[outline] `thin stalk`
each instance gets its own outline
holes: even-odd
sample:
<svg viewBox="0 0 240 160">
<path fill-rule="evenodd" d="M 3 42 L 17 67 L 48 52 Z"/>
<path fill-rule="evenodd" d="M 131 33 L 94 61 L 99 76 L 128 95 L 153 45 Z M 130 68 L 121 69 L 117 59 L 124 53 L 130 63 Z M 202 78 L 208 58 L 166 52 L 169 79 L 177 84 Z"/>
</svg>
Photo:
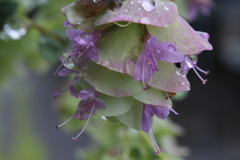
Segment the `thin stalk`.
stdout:
<svg viewBox="0 0 240 160">
<path fill-rule="evenodd" d="M 139 132 L 142 137 L 147 144 L 151 147 L 153 146 L 151 141 L 149 137 L 146 133 L 142 132 Z M 170 157 L 165 154 L 164 151 L 161 152 L 155 155 L 157 156 L 162 160 L 171 160 Z"/>
<path fill-rule="evenodd" d="M 19 16 L 31 26 L 43 33 L 52 37 L 61 43 L 64 44 L 66 43 L 65 39 L 60 36 L 59 35 L 54 33 L 49 30 L 48 30 L 42 26 L 41 26 L 28 17 L 22 14 L 20 15 Z"/>
</svg>

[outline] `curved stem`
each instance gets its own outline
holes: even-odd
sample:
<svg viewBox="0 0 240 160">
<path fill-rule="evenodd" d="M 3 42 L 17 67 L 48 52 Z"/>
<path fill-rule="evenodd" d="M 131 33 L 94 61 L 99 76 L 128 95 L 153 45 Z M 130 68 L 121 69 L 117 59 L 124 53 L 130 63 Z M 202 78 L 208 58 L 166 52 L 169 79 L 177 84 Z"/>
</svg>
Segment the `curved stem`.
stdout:
<svg viewBox="0 0 240 160">
<path fill-rule="evenodd" d="M 46 34 L 52 37 L 61 43 L 64 44 L 66 43 L 65 39 L 60 36 L 59 35 L 52 32 L 41 26 L 28 17 L 22 14 L 17 15 L 19 16 L 31 26 L 35 28 L 41 32 Z"/>
</svg>

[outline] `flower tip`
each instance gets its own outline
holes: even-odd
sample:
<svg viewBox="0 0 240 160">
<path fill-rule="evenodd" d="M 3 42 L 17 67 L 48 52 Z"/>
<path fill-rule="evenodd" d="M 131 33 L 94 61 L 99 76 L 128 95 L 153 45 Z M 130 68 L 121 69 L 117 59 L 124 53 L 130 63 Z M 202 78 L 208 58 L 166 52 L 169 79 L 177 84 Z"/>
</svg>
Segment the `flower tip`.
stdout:
<svg viewBox="0 0 240 160">
<path fill-rule="evenodd" d="M 72 137 L 73 140 L 77 141 L 78 139 L 76 137 Z"/>
<path fill-rule="evenodd" d="M 206 84 L 207 80 L 206 78 L 203 82 L 203 84 Z"/>
<path fill-rule="evenodd" d="M 207 76 L 210 72 L 211 71 L 206 71 L 205 75 L 206 74 Z"/>
<path fill-rule="evenodd" d="M 57 129 L 60 127 L 56 126 L 56 130 Z"/>
<path fill-rule="evenodd" d="M 156 155 L 162 151 L 163 151 L 163 149 L 159 149 L 158 151 L 154 153 Z"/>
<path fill-rule="evenodd" d="M 57 77 L 57 74 L 56 73 L 52 73 L 53 76 L 56 77 Z"/>
</svg>

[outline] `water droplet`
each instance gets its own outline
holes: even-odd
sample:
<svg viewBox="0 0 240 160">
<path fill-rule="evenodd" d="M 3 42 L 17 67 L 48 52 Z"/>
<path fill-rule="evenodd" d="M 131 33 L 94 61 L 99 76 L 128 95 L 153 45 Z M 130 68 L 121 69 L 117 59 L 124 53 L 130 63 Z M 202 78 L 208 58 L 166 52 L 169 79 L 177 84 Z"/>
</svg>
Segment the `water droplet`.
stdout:
<svg viewBox="0 0 240 160">
<path fill-rule="evenodd" d="M 168 50 L 172 52 L 176 51 L 176 50 L 175 46 L 174 46 L 170 44 L 168 47 Z"/>
<path fill-rule="evenodd" d="M 132 48 L 131 52 L 134 56 L 139 57 L 139 56 L 141 52 L 141 51 L 140 47 L 136 46 Z"/>
<path fill-rule="evenodd" d="M 93 0 L 94 3 L 98 3 L 102 1 L 100 0 Z"/>
<path fill-rule="evenodd" d="M 75 23 L 75 25 L 80 25 L 81 23 L 82 22 L 79 22 Z"/>
<path fill-rule="evenodd" d="M 71 69 L 75 66 L 74 65 L 71 59 L 65 58 L 67 57 L 62 57 L 62 62 L 65 67 Z"/>
<path fill-rule="evenodd" d="M 132 1 L 129 3 L 133 5 L 134 3 L 134 1 Z"/>
<path fill-rule="evenodd" d="M 139 6 L 138 10 L 140 11 L 141 9 Z"/>
<path fill-rule="evenodd" d="M 164 9 L 168 11 L 171 10 L 166 6 L 164 6 Z"/>
<path fill-rule="evenodd" d="M 144 17 L 143 16 L 140 20 L 140 23 L 145 24 L 149 24 L 150 23 L 148 18 Z"/>
<path fill-rule="evenodd" d="M 129 9 L 126 9 L 125 12 L 129 12 Z"/>
<path fill-rule="evenodd" d="M 139 0 L 138 3 L 140 4 L 142 1 Z"/>
<path fill-rule="evenodd" d="M 180 83 L 183 85 L 185 85 L 185 82 Z"/>
<path fill-rule="evenodd" d="M 161 53 L 162 52 L 158 49 L 157 48 L 157 53 Z"/>
<path fill-rule="evenodd" d="M 181 75 L 181 73 L 179 69 L 176 69 L 176 73 L 177 75 Z"/>
<path fill-rule="evenodd" d="M 3 26 L 5 27 L 3 27 L 5 32 L 11 39 L 15 40 L 19 39 L 25 35 L 27 34 L 29 28 L 28 24 L 22 21 L 18 18 L 15 17 L 11 19 Z"/>
<path fill-rule="evenodd" d="M 154 7 L 153 3 L 150 2 L 146 0 L 145 0 L 143 1 L 142 2 L 142 6 L 145 10 L 149 12 L 153 10 L 154 8 Z"/>
<path fill-rule="evenodd" d="M 102 65 L 106 67 L 108 67 L 110 65 L 110 61 L 108 60 L 106 60 L 102 62 Z"/>
</svg>

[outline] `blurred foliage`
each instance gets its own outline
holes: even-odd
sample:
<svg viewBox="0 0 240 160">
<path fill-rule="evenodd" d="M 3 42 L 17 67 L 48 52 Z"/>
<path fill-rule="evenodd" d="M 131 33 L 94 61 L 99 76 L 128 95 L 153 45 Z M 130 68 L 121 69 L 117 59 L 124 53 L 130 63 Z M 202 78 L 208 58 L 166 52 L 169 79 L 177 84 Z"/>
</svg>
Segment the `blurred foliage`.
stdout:
<svg viewBox="0 0 240 160">
<path fill-rule="evenodd" d="M 65 19 L 60 9 L 68 2 L 53 0 L 48 1 L 46 0 L 17 0 L 12 2 L 4 2 L 0 1 L 0 6 L 5 9 L 0 9 L 0 27 L 2 28 L 0 34 L 0 64 L 5 67 L 0 67 L 0 72 L 1 76 L 0 81 L 0 86 L 8 78 L 16 74 L 21 74 L 16 67 L 16 63 L 21 63 L 22 61 L 30 68 L 36 71 L 41 72 L 46 72 L 51 65 L 56 64 L 59 56 L 65 51 L 67 46 L 69 42 L 66 40 L 65 31 L 66 28 L 63 27 L 63 23 Z"/>
</svg>

